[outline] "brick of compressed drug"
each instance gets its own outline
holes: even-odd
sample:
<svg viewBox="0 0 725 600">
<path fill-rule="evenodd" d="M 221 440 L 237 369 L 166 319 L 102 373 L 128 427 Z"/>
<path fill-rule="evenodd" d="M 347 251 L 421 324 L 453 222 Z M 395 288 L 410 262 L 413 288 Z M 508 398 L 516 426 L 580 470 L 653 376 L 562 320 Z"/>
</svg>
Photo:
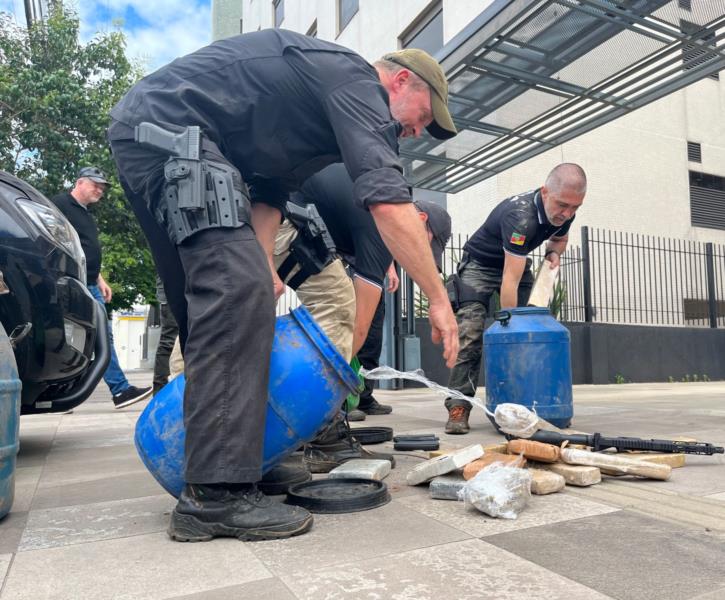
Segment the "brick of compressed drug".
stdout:
<svg viewBox="0 0 725 600">
<path fill-rule="evenodd" d="M 451 446 L 444 443 L 438 450 L 428 451 L 428 458 L 434 458 L 450 454 L 460 449 L 460 447 L 456 446 Z"/>
<path fill-rule="evenodd" d="M 589 452 L 572 449 L 561 450 L 562 460 L 569 464 L 600 467 L 626 474 L 648 478 L 662 480 L 668 479 L 672 470 L 669 465 L 652 463 L 644 461 L 627 458 L 621 455 L 615 455 L 596 452 Z"/>
<path fill-rule="evenodd" d="M 540 468 L 552 471 L 564 477 L 566 484 L 583 487 L 601 483 L 601 473 L 598 467 L 584 466 L 578 466 L 561 463 L 553 463 L 546 465 L 541 463 Z"/>
<path fill-rule="evenodd" d="M 459 475 L 449 474 L 437 477 L 430 481 L 429 488 L 430 497 L 434 499 L 451 500 L 458 500 L 458 492 L 466 485 L 466 480 Z"/>
<path fill-rule="evenodd" d="M 529 469 L 532 476 L 531 489 L 531 493 L 538 495 L 544 495 L 557 492 L 565 487 L 566 481 L 563 476 L 552 471 L 537 469 Z"/>
<path fill-rule="evenodd" d="M 523 439 L 509 440 L 507 445 L 509 454 L 521 454 L 527 458 L 541 462 L 550 463 L 557 462 L 560 458 L 560 448 L 552 444 Z"/>
<path fill-rule="evenodd" d="M 672 468 L 679 468 L 685 466 L 685 459 L 686 455 L 683 453 L 658 453 L 636 452 L 630 452 L 628 453 L 622 453 L 621 456 L 652 463 L 669 465 Z M 627 474 L 600 467 L 600 471 L 604 474 L 612 476 L 623 476 Z"/>
<path fill-rule="evenodd" d="M 518 455 L 503 454 L 492 452 L 486 452 L 482 457 L 466 465 L 463 470 L 463 475 L 464 479 L 469 480 L 473 478 L 479 471 L 494 463 L 499 463 L 513 467 L 524 467 L 526 464 L 526 459 Z"/>
<path fill-rule="evenodd" d="M 445 455 L 430 459 L 415 466 L 406 476 L 406 480 L 409 485 L 417 485 L 429 481 L 435 477 L 449 473 L 464 466 L 470 462 L 482 456 L 484 451 L 480 444 L 476 444 L 461 449 Z"/>
<path fill-rule="evenodd" d="M 328 478 L 337 479 L 353 479 L 357 478 L 378 480 L 379 481 L 385 478 L 391 472 L 391 462 L 387 460 L 375 459 L 352 459 L 331 470 L 328 475 Z"/>
</svg>

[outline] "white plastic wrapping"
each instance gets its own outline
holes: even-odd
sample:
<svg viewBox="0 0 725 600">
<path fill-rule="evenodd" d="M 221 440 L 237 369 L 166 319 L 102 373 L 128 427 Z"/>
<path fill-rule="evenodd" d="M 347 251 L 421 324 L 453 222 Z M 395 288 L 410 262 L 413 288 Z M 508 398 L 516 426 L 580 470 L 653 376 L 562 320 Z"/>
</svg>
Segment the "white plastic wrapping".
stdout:
<svg viewBox="0 0 725 600">
<path fill-rule="evenodd" d="M 497 406 L 494 413 L 487 409 L 484 402 L 477 398 L 467 396 L 457 391 L 438 384 L 426 378 L 424 372 L 420 369 L 413 371 L 399 371 L 387 366 L 382 366 L 369 371 L 361 369 L 360 374 L 368 379 L 380 380 L 391 379 L 405 379 L 417 381 L 438 392 L 449 397 L 468 401 L 482 409 L 488 416 L 492 417 L 503 432 L 522 438 L 528 438 L 539 429 L 559 430 L 538 417 L 535 412 L 519 404 L 504 403 Z"/>
<path fill-rule="evenodd" d="M 493 463 L 481 471 L 460 490 L 459 497 L 468 508 L 472 507 L 492 517 L 501 517 L 507 519 L 516 519 L 528 503 L 531 496 L 531 485 L 532 477 L 528 470 L 520 468 L 506 466 L 499 463 Z"/>
</svg>

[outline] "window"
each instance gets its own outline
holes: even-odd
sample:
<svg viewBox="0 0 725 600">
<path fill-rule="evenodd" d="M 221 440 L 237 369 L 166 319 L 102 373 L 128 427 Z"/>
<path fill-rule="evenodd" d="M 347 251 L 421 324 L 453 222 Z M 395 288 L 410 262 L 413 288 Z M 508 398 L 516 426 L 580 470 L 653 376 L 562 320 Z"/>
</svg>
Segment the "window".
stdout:
<svg viewBox="0 0 725 600">
<path fill-rule="evenodd" d="M 435 2 L 416 18 L 413 22 L 399 37 L 400 48 L 416 48 L 423 49 L 433 56 L 443 45 L 443 14 L 441 2 Z"/>
<path fill-rule="evenodd" d="M 315 18 L 315 20 L 310 27 L 307 32 L 306 35 L 314 38 L 317 38 L 317 21 Z"/>
<path fill-rule="evenodd" d="M 702 161 L 701 144 L 687 141 L 687 149 L 688 161 L 693 162 L 701 163 Z"/>
<path fill-rule="evenodd" d="M 338 33 L 343 31 L 357 12 L 359 8 L 359 0 L 337 0 L 338 18 Z"/>
<path fill-rule="evenodd" d="M 274 14 L 274 24 L 275 28 L 279 28 L 284 20 L 284 0 L 273 0 Z"/>
<path fill-rule="evenodd" d="M 725 230 L 725 178 L 719 176 L 689 171 L 690 185 L 691 222 L 693 226 Z"/>
</svg>

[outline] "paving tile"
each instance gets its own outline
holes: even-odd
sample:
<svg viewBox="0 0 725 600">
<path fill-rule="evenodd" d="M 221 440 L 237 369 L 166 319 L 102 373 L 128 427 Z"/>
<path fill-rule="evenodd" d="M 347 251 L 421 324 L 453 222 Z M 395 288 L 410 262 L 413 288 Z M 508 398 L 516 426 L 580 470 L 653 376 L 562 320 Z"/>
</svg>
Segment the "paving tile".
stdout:
<svg viewBox="0 0 725 600">
<path fill-rule="evenodd" d="M 619 512 L 486 537 L 486 541 L 529 560 L 554 572 L 621 600 L 641 600 L 646 597 L 661 600 L 684 600 L 725 587 L 725 537 L 691 529 L 628 511 Z"/>
<path fill-rule="evenodd" d="M 37 490 L 32 503 L 32 509 L 39 509 L 88 504 L 128 498 L 136 498 L 161 494 L 163 490 L 160 486 L 147 471 L 140 470 L 135 473 L 116 476 L 110 473 L 107 477 L 85 482 L 47 487 L 40 486 Z"/>
<path fill-rule="evenodd" d="M 574 519 L 613 512 L 619 509 L 574 496 L 565 492 L 542 496 L 532 496 L 528 505 L 517 518 L 513 520 L 490 517 L 474 509 L 467 509 L 462 502 L 432 499 L 428 496 L 424 498 L 411 496 L 399 499 L 400 503 L 433 519 L 477 537 L 482 537 Z"/>
<path fill-rule="evenodd" d="M 141 498 L 32 511 L 29 515 L 25 529 L 19 545 L 19 551 L 23 551 L 54 547 L 163 531 L 167 529 L 170 513 L 176 502 L 169 494 Z"/>
<path fill-rule="evenodd" d="M 15 473 L 15 493 L 13 507 L 13 511 L 23 512 L 29 510 L 43 469 L 41 466 L 29 467 L 16 468 Z"/>
<path fill-rule="evenodd" d="M 723 493 L 719 493 L 707 495 L 708 498 L 718 500 L 725 502 L 725 492 L 721 492 Z"/>
<path fill-rule="evenodd" d="M 369 599 L 430 600 L 448 599 L 465 600 L 526 600 L 547 598 L 547 600 L 608 600 L 606 596 L 566 579 L 480 540 L 468 540 L 459 542 L 433 546 L 325 568 L 298 568 L 281 577 L 298 598 L 313 600 Z"/>
<path fill-rule="evenodd" d="M 16 512 L 14 508 L 0 522 L 0 554 L 16 552 L 20 542 L 28 517 L 28 512 Z"/>
<path fill-rule="evenodd" d="M 725 597 L 725 587 L 723 587 L 710 592 L 709 592 L 688 598 L 688 600 L 723 600 Z"/>
<path fill-rule="evenodd" d="M 12 554 L 0 554 L 0 590 L 2 590 L 3 583 L 7 572 L 9 568 L 12 558 Z"/>
<path fill-rule="evenodd" d="M 124 428 L 114 429 L 84 433 L 73 432 L 72 434 L 57 435 L 53 442 L 53 450 L 76 449 L 93 449 L 105 447 L 113 447 L 121 445 L 133 445 L 133 431 L 125 426 Z"/>
<path fill-rule="evenodd" d="M 296 600 L 297 598 L 287 587 L 283 582 L 276 578 L 269 578 L 260 580 L 245 584 L 221 588 L 188 595 L 175 597 L 173 600 L 238 600 L 242 599 L 259 600 Z"/>
<path fill-rule="evenodd" d="M 38 600 L 62 598 L 109 598 L 129 600 L 160 600 L 232 586 L 270 577 L 270 573 L 250 551 L 250 545 L 232 539 L 216 540 L 210 543 L 182 544 L 170 541 L 164 532 L 147 535 L 17 553 L 11 566 L 1 600 Z"/>
<path fill-rule="evenodd" d="M 314 557 L 314 566 L 326 566 L 344 562 L 351 553 L 359 560 L 397 552 L 465 539 L 470 536 L 427 517 L 400 504 L 397 499 L 384 506 L 373 510 L 352 513 L 331 515 L 316 514 L 313 529 L 307 534 L 286 540 L 272 541 L 254 545 L 252 549 L 253 553 L 276 574 L 282 574 L 299 567 L 301 557 Z"/>
<path fill-rule="evenodd" d="M 119 456 L 97 458 L 90 455 L 85 462 L 54 462 L 45 466 L 38 487 L 48 487 L 88 482 L 102 478 L 107 478 L 111 472 L 114 476 L 128 475 L 147 472 L 146 468 L 136 454 L 123 453 Z"/>
</svg>

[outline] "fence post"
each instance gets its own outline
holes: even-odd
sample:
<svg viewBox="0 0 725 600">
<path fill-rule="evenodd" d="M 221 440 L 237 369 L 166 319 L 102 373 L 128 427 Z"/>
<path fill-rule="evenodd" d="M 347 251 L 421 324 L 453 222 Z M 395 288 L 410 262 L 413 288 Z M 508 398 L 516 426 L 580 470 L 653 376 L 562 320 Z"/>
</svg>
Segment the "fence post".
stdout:
<svg viewBox="0 0 725 600">
<path fill-rule="evenodd" d="M 713 328 L 717 328 L 717 319 L 718 315 L 716 294 L 713 243 L 705 243 L 706 265 L 707 286 L 708 296 L 708 300 L 710 327 Z"/>
<path fill-rule="evenodd" d="M 583 293 L 585 322 L 592 322 L 593 318 L 592 298 L 591 289 L 591 266 L 589 242 L 589 230 L 588 226 L 581 226 L 581 233 L 582 255 Z"/>
</svg>

